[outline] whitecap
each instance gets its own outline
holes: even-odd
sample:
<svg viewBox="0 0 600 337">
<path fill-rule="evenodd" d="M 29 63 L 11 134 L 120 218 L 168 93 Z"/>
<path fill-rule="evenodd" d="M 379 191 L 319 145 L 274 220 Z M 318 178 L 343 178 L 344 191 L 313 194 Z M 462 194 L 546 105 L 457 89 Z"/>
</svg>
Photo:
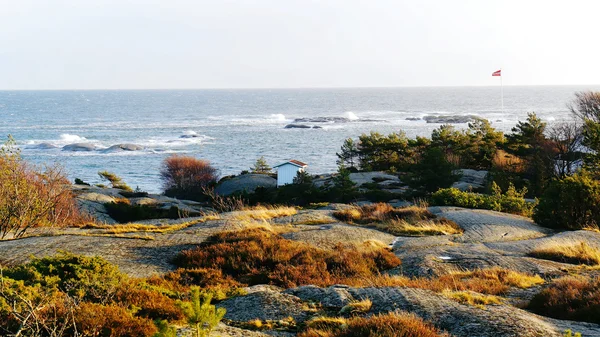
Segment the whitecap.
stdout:
<svg viewBox="0 0 600 337">
<path fill-rule="evenodd" d="M 350 120 L 358 120 L 359 118 L 356 114 L 351 111 L 347 111 L 345 114 L 347 119 L 348 118 Z"/>
<path fill-rule="evenodd" d="M 278 121 L 286 121 L 286 119 L 285 115 L 281 114 L 271 114 L 270 117 L 270 119 Z"/>
<path fill-rule="evenodd" d="M 60 135 L 60 139 L 59 142 L 62 143 L 68 143 L 66 144 L 75 143 L 80 143 L 88 140 L 84 137 L 79 136 L 74 134 L 66 134 L 66 133 Z"/>
</svg>

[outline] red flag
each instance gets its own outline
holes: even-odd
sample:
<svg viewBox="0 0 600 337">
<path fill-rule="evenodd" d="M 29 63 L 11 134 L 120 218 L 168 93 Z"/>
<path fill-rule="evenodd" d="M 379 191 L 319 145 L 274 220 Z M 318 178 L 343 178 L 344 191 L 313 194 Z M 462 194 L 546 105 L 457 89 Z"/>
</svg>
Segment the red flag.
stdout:
<svg viewBox="0 0 600 337">
<path fill-rule="evenodd" d="M 501 70 L 499 70 L 494 72 L 493 71 L 492 76 L 501 76 Z"/>
</svg>

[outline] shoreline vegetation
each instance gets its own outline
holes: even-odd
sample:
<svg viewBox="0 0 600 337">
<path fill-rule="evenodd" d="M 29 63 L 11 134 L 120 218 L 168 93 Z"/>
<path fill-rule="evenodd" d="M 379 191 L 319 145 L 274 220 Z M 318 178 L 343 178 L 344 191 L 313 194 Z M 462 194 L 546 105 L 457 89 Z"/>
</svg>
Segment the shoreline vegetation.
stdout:
<svg viewBox="0 0 600 337">
<path fill-rule="evenodd" d="M 487 120 L 474 118 L 463 131 L 443 124 L 428 137 L 407 138 L 402 131 L 385 135 L 373 132 L 345 140 L 337 154 L 339 169 L 335 174 L 314 176 L 300 169 L 292 184 L 277 187 L 276 173 L 262 156 L 250 169 L 235 176 L 219 177 L 218 170 L 207 161 L 189 156 L 167 157 L 161 169 L 163 194 L 151 194 L 132 187 L 110 171 L 98 172 L 107 184 L 92 186 L 77 178 L 72 186 L 59 167 L 35 167 L 23 160 L 11 136 L 0 150 L 0 249 L 10 253 L 0 255 L 0 336 L 133 336 L 163 337 L 188 336 L 266 336 L 339 337 L 344 336 L 484 336 L 600 334 L 600 291 L 597 271 L 600 261 L 600 93 L 578 92 L 570 106 L 574 122 L 548 125 L 532 112 L 507 134 L 495 130 Z M 24 247 L 39 247 L 38 256 L 10 256 Z M 150 270 L 133 275 L 137 265 Z"/>
</svg>

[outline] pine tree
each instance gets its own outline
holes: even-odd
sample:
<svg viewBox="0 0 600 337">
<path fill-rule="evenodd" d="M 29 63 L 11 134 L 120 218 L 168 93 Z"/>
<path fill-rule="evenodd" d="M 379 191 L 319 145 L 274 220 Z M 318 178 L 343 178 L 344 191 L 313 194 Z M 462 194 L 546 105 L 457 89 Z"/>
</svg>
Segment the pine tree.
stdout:
<svg viewBox="0 0 600 337">
<path fill-rule="evenodd" d="M 191 287 L 191 301 L 182 305 L 182 308 L 187 318 L 189 326 L 196 331 L 196 337 L 208 337 L 213 329 L 215 328 L 224 316 L 227 311 L 223 308 L 216 308 L 213 304 L 211 306 L 212 294 L 205 294 L 201 300 L 200 287 Z"/>
<path fill-rule="evenodd" d="M 350 169 L 356 169 L 358 158 L 359 150 L 357 145 L 352 138 L 346 139 L 341 147 L 341 152 L 336 154 L 338 158 L 337 163 L 339 165 L 343 165 Z"/>
<path fill-rule="evenodd" d="M 255 174 L 268 174 L 272 173 L 272 169 L 267 163 L 264 157 L 265 156 L 261 156 L 255 163 L 253 167 L 251 167 L 251 172 Z"/>
</svg>

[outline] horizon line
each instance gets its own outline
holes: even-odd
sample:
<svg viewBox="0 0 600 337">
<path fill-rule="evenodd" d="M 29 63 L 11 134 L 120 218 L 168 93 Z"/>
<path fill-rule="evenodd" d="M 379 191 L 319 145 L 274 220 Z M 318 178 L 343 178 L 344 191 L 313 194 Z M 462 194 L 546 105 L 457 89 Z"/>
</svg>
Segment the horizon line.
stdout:
<svg viewBox="0 0 600 337">
<path fill-rule="evenodd" d="M 189 91 L 198 90 L 309 90 L 338 89 L 390 89 L 413 88 L 471 88 L 498 87 L 501 85 L 416 85 L 412 86 L 330 86 L 298 87 L 209 87 L 187 88 L 98 88 L 72 88 L 50 89 L 10 89 L 0 88 L 0 91 L 173 91 L 178 90 L 182 91 L 191 90 Z M 600 84 L 516 84 L 502 85 L 506 87 L 562 87 L 593 86 L 600 86 Z"/>
</svg>

